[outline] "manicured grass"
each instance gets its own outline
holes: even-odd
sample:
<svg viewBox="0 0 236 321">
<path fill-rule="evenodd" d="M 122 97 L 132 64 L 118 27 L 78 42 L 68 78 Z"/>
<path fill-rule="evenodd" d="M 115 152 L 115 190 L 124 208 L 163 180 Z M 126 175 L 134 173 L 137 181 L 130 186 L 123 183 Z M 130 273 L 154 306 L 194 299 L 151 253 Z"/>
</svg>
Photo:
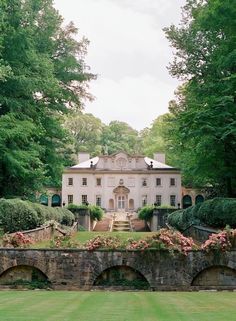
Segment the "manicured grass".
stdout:
<svg viewBox="0 0 236 321">
<path fill-rule="evenodd" d="M 236 297 L 236 293 L 230 292 L 200 292 L 196 293 L 180 292 L 69 292 L 23 291 L 2 291 L 0 294 L 0 320 L 5 321 L 110 321 L 214 321 L 236 321 L 236 311 L 235 307 Z"/>
<path fill-rule="evenodd" d="M 72 239 L 81 243 L 82 244 L 98 235 L 110 236 L 114 236 L 118 237 L 123 241 L 127 240 L 128 238 L 132 238 L 136 240 L 139 239 L 155 234 L 155 232 L 92 232 L 83 231 L 76 233 L 72 238 Z M 42 248 L 51 246 L 49 241 L 44 241 L 39 243 L 31 245 L 31 248 Z"/>
</svg>

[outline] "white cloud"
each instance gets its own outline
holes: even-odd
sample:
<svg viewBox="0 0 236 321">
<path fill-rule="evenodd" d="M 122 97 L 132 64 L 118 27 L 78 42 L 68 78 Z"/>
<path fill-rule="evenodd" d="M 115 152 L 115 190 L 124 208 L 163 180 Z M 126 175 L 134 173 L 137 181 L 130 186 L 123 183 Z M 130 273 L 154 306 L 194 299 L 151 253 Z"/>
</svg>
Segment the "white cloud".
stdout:
<svg viewBox="0 0 236 321">
<path fill-rule="evenodd" d="M 101 78 L 92 84 L 92 90 L 97 98 L 92 104 L 88 104 L 86 111 L 92 113 L 108 124 L 110 121 L 115 120 L 125 121 L 130 124 L 133 128 L 140 130 L 150 125 L 153 120 L 159 115 L 167 112 L 168 108 L 168 102 L 172 97 L 172 86 L 162 82 L 149 75 L 144 75 L 138 78 L 126 77 L 118 81 L 106 78 Z"/>
<path fill-rule="evenodd" d="M 92 104 L 88 102 L 86 110 L 93 113 L 105 122 L 117 119 L 127 122 L 135 128 L 143 128 L 147 126 L 159 115 L 167 111 L 168 101 L 173 98 L 173 93 L 178 81 L 171 79 L 166 67 L 171 60 L 171 52 L 168 42 L 165 38 L 162 28 L 169 25 L 173 22 L 177 23 L 180 17 L 180 8 L 186 0 L 66 0 L 56 0 L 55 4 L 67 22 L 71 20 L 79 27 L 79 36 L 84 35 L 91 41 L 86 61 L 92 71 L 99 75 L 98 80 L 91 84 L 91 91 L 97 98 Z"/>
</svg>

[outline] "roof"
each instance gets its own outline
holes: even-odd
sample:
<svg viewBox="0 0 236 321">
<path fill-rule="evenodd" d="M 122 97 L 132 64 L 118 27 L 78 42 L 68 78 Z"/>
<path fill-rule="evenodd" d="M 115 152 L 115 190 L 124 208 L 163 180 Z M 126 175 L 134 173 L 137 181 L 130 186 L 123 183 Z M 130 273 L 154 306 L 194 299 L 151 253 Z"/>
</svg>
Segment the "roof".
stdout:
<svg viewBox="0 0 236 321">
<path fill-rule="evenodd" d="M 69 168 L 75 168 L 73 169 L 80 168 L 90 168 L 91 166 L 91 161 L 93 165 L 96 165 L 98 163 L 99 159 L 99 157 L 96 157 L 92 158 L 86 161 L 80 163 Z"/>
<path fill-rule="evenodd" d="M 170 166 L 163 163 L 157 161 L 148 157 L 144 157 L 144 159 L 147 165 L 151 165 L 151 161 L 152 162 L 153 168 L 156 169 L 161 169 L 168 168 L 170 169 L 174 168 Z"/>
<path fill-rule="evenodd" d="M 175 168 L 165 164 L 157 161 L 148 157 L 144 157 L 143 155 L 143 158 L 146 164 L 150 166 L 151 164 L 153 169 L 175 169 Z M 84 169 L 91 168 L 91 164 L 94 165 L 96 165 L 101 157 L 97 157 L 99 156 L 88 159 L 90 160 L 85 161 L 71 167 L 69 168 L 74 169 Z M 115 157 L 112 155 L 106 155 L 106 157 Z M 133 157 L 136 157 L 134 154 Z"/>
</svg>

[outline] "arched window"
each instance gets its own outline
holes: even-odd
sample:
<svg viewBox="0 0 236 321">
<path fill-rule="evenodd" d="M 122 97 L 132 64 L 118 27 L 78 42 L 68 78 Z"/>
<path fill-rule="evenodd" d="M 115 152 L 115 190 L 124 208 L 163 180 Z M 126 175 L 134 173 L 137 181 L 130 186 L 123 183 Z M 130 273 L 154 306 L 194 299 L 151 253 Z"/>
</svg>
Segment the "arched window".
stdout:
<svg viewBox="0 0 236 321">
<path fill-rule="evenodd" d="M 113 199 L 109 199 L 109 210 L 114 210 L 114 200 Z"/>
<path fill-rule="evenodd" d="M 61 199 L 60 195 L 56 194 L 55 193 L 52 197 L 52 207 L 60 207 L 61 205 Z"/>
<path fill-rule="evenodd" d="M 42 194 L 39 199 L 40 204 L 47 206 L 48 206 L 48 196 L 46 194 Z"/>
<path fill-rule="evenodd" d="M 192 199 L 190 195 L 185 195 L 183 198 L 183 207 L 184 209 L 189 207 L 192 206 Z"/>
<path fill-rule="evenodd" d="M 129 210 L 133 210 L 134 208 L 134 200 L 133 199 L 129 199 Z"/>
<path fill-rule="evenodd" d="M 197 195 L 195 199 L 195 204 L 201 203 L 204 202 L 204 197 L 201 195 Z"/>
</svg>

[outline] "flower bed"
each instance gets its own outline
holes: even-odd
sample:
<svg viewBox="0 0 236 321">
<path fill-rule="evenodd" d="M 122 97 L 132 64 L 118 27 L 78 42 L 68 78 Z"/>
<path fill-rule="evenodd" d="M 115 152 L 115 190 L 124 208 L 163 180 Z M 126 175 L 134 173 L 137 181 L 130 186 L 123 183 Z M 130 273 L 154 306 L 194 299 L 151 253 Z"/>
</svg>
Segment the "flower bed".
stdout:
<svg viewBox="0 0 236 321">
<path fill-rule="evenodd" d="M 236 232 L 236 230 L 226 229 L 221 232 L 217 234 L 214 234 L 210 235 L 209 239 L 204 242 L 201 247 L 201 249 L 207 252 L 211 251 L 212 250 L 226 251 L 231 249 L 233 246 L 235 242 Z"/>
</svg>

